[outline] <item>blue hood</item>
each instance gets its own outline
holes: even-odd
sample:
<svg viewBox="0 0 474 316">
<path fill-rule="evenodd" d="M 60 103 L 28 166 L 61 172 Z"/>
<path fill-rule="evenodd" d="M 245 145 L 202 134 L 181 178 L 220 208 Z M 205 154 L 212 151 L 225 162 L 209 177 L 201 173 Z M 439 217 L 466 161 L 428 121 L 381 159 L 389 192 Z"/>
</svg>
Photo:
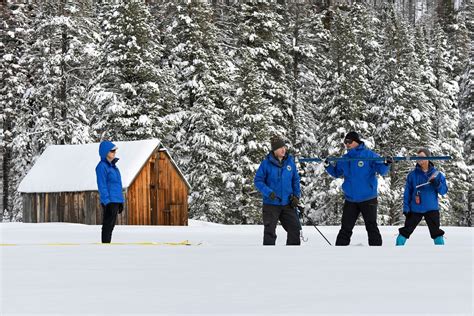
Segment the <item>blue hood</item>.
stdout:
<svg viewBox="0 0 474 316">
<path fill-rule="evenodd" d="M 106 205 L 112 202 L 115 203 L 123 203 L 124 199 L 122 191 L 122 183 L 120 171 L 115 164 L 119 158 L 115 158 L 111 163 L 107 159 L 108 152 L 116 146 L 111 141 L 104 141 L 100 143 L 99 149 L 99 153 L 101 160 L 96 167 L 97 185 L 100 197 L 101 204 Z"/>
<path fill-rule="evenodd" d="M 99 154 L 102 160 L 106 160 L 107 155 L 110 150 L 115 147 L 115 146 L 116 145 L 109 141 L 104 141 L 100 143 L 99 150 Z"/>
</svg>

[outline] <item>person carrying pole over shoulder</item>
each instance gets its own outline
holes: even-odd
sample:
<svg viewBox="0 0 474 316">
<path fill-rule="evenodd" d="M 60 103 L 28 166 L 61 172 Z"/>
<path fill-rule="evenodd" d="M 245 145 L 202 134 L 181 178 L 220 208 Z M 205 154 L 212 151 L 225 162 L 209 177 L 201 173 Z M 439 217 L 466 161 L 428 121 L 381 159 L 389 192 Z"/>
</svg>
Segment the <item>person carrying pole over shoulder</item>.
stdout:
<svg viewBox="0 0 474 316">
<path fill-rule="evenodd" d="M 344 181 L 342 187 L 345 199 L 341 221 L 341 228 L 337 236 L 335 246 L 346 246 L 350 244 L 353 229 L 359 215 L 361 212 L 363 217 L 368 236 L 368 242 L 370 246 L 382 246 L 382 238 L 377 225 L 377 210 L 378 202 L 377 181 L 376 174 L 385 175 L 389 172 L 389 165 L 394 162 L 392 157 L 386 157 L 383 161 L 369 160 L 356 160 L 338 161 L 332 164 L 326 159 L 324 162 L 325 169 L 330 175 L 336 178 L 344 177 Z M 367 148 L 357 132 L 351 131 L 345 137 L 344 142 L 347 152 L 342 158 L 373 158 L 380 156 Z"/>
</svg>

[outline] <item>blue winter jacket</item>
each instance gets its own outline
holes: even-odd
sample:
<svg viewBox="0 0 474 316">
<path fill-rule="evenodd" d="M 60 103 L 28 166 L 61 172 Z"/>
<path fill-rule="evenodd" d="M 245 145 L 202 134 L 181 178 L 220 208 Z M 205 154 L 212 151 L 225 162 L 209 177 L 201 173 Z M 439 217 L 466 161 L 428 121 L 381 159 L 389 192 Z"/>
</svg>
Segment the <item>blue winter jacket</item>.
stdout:
<svg viewBox="0 0 474 316">
<path fill-rule="evenodd" d="M 104 141 L 100 143 L 99 149 L 99 153 L 101 160 L 96 167 L 97 184 L 99 192 L 101 204 L 107 205 L 112 202 L 119 203 L 124 203 L 124 198 L 122 192 L 122 184 L 120 172 L 116 165 L 118 158 L 115 158 L 111 163 L 106 159 L 107 155 L 110 150 L 116 146 L 111 141 Z"/>
<path fill-rule="evenodd" d="M 411 212 L 422 213 L 439 210 L 438 198 L 438 194 L 445 195 L 448 190 L 445 177 L 441 172 L 438 173 L 433 183 L 416 188 L 417 185 L 423 184 L 428 182 L 432 175 L 438 172 L 434 165 L 430 162 L 428 171 L 425 173 L 418 163 L 415 168 L 415 169 L 408 174 L 404 193 L 404 201 L 403 212 L 406 213 Z M 416 204 L 416 197 L 418 191 L 420 204 Z"/>
<path fill-rule="evenodd" d="M 283 159 L 281 163 L 277 159 L 271 151 L 262 162 L 257 171 L 254 180 L 255 187 L 263 194 L 263 204 L 268 205 L 290 205 L 290 196 L 294 195 L 299 198 L 301 194 L 300 185 L 300 178 L 292 156 L 288 155 Z M 274 201 L 270 199 L 270 195 L 273 191 L 277 197 Z"/>
<path fill-rule="evenodd" d="M 373 199 L 377 197 L 377 189 L 378 183 L 376 173 L 380 174 L 383 176 L 387 174 L 390 168 L 381 161 L 364 161 L 338 161 L 335 165 L 331 164 L 325 170 L 332 176 L 336 178 L 343 177 L 344 181 L 342 187 L 346 200 L 352 202 L 361 202 Z M 343 157 L 354 158 L 361 157 L 374 158 L 380 156 L 365 147 L 363 142 L 358 146 L 349 150 Z"/>
</svg>

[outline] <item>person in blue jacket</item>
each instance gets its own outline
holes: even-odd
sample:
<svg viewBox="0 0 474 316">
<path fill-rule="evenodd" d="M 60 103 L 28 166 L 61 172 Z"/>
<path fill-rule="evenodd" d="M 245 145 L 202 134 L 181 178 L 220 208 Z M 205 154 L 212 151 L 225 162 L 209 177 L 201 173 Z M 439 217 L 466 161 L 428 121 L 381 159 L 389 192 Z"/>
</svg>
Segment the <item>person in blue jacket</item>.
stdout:
<svg viewBox="0 0 474 316">
<path fill-rule="evenodd" d="M 382 161 L 359 160 L 347 161 L 342 161 L 332 164 L 327 160 L 324 161 L 324 165 L 327 172 L 332 176 L 336 178 L 344 177 L 344 181 L 342 187 L 345 199 L 341 222 L 341 228 L 336 239 L 336 246 L 346 246 L 350 244 L 353 228 L 360 213 L 362 214 L 368 235 L 368 241 L 370 246 L 382 246 L 382 238 L 377 225 L 377 208 L 378 202 L 377 198 L 378 194 L 377 189 L 378 184 L 376 174 L 386 175 L 389 170 L 389 166 L 393 161 L 393 157 L 387 157 Z M 351 131 L 345 136 L 344 143 L 348 152 L 341 157 L 354 158 L 375 158 L 380 156 L 367 148 L 357 132 Z"/>
<path fill-rule="evenodd" d="M 300 245 L 300 223 L 295 209 L 298 205 L 301 193 L 300 186 L 300 178 L 293 157 L 287 153 L 287 147 L 284 140 L 278 136 L 273 136 L 271 140 L 271 151 L 261 163 L 256 173 L 254 180 L 254 184 L 263 196 L 263 216 L 264 230 L 263 245 L 275 245 L 277 237 L 276 232 L 276 227 L 279 219 L 287 234 L 286 245 Z"/>
<path fill-rule="evenodd" d="M 396 240 L 396 246 L 403 246 L 423 218 L 424 218 L 428 226 L 431 237 L 436 245 L 444 245 L 444 231 L 440 229 L 440 218 L 439 211 L 438 194 L 444 195 L 448 192 L 445 176 L 435 168 L 433 163 L 428 160 L 419 160 L 414 170 L 408 174 L 404 193 L 404 199 L 403 212 L 406 218 L 404 227 L 399 229 L 399 234 Z M 431 156 L 430 151 L 425 148 L 420 148 L 417 154 L 420 157 L 424 157 Z"/>
<path fill-rule="evenodd" d="M 102 243 L 111 243 L 112 232 L 116 223 L 117 215 L 121 213 L 123 209 L 124 198 L 122 192 L 122 184 L 120 172 L 116 164 L 119 159 L 115 157 L 117 148 L 111 141 L 102 141 L 99 146 L 99 154 L 101 159 L 96 168 L 97 185 L 100 197 L 100 201 L 103 209 L 103 213 L 102 236 L 101 234 Z"/>
</svg>

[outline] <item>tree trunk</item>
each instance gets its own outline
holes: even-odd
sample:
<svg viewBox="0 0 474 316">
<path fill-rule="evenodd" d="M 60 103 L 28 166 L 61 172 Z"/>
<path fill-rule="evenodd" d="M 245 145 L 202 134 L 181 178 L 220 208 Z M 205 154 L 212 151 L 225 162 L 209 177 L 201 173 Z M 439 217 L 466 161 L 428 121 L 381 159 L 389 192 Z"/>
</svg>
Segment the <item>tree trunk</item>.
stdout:
<svg viewBox="0 0 474 316">
<path fill-rule="evenodd" d="M 6 215 L 4 211 L 11 211 L 11 207 L 10 202 L 11 198 L 10 193 L 10 180 L 11 158 L 11 149 L 9 145 L 11 142 L 11 136 L 10 132 L 12 127 L 12 121 L 11 116 L 7 113 L 5 113 L 3 128 L 5 132 L 3 142 L 6 145 L 2 148 L 2 152 L 0 154 L 0 161 L 2 165 L 2 188 L 1 192 L 2 196 L 1 206 L 0 210 L 2 215 Z"/>
</svg>

